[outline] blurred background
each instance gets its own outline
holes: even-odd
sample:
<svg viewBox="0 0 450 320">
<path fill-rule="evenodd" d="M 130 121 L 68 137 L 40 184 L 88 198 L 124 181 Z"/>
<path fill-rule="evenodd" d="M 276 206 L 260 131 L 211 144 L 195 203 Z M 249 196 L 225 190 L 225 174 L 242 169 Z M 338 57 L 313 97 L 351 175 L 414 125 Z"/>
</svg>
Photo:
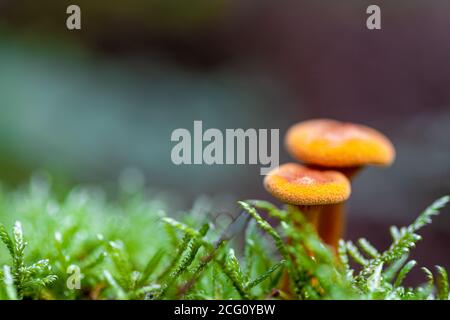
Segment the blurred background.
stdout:
<svg viewBox="0 0 450 320">
<path fill-rule="evenodd" d="M 0 179 L 4 185 L 18 185 L 28 180 L 32 171 L 44 170 L 70 184 L 81 183 L 113 185 L 125 168 L 137 168 L 149 186 L 176 194 L 186 209 L 200 195 L 231 199 L 261 198 L 271 200 L 264 190 L 258 166 L 175 166 L 170 162 L 171 132 L 178 127 L 192 130 L 193 120 L 203 120 L 203 128 L 279 128 L 282 136 L 292 123 L 311 118 L 324 117 L 360 123 L 375 127 L 392 139 L 397 150 L 396 163 L 388 169 L 367 168 L 354 182 L 349 208 L 348 238 L 366 237 L 382 247 L 389 243 L 388 226 L 408 224 L 432 201 L 450 191 L 450 3 L 446 1 L 400 0 L 394 2 L 355 0 L 339 1 L 201 0 L 194 1 L 160 0 L 98 1 L 0 0 Z M 441 264 L 450 268 L 450 212 L 448 208 L 424 233 L 425 241 L 419 244 L 415 254 L 424 265 Z M 380 4 L 382 12 L 382 31 L 366 30 L 366 7 L 371 4 Z M 80 5 L 82 13 L 82 31 L 69 31 L 66 27 L 66 9 L 69 4 Z M 232 201 L 223 199 L 223 210 L 237 210 Z M 281 162 L 291 160 L 281 147 Z M 128 169 L 127 174 L 138 175 L 136 170 Z"/>
</svg>

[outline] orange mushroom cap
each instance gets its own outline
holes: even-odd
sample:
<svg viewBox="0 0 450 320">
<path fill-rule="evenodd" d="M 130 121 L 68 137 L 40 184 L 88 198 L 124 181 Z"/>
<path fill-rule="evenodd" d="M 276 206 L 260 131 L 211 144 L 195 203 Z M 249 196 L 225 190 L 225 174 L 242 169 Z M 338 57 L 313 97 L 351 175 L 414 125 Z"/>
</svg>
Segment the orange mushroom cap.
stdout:
<svg viewBox="0 0 450 320">
<path fill-rule="evenodd" d="M 290 128 L 287 133 L 285 141 L 288 152 L 295 158 L 306 163 L 328 167 L 351 167 L 367 165 L 371 164 L 375 165 L 388 166 L 395 160 L 395 150 L 392 144 L 388 138 L 378 131 L 369 127 L 352 123 L 348 123 L 325 119 L 316 119 L 298 123 Z"/>
<path fill-rule="evenodd" d="M 288 204 L 301 205 L 322 205 L 339 203 L 347 200 L 351 192 L 351 188 L 349 180 L 340 172 L 332 170 L 315 170 L 299 164 L 293 163 L 287 163 L 271 171 L 264 179 L 264 185 L 267 191 L 280 200 Z"/>
</svg>

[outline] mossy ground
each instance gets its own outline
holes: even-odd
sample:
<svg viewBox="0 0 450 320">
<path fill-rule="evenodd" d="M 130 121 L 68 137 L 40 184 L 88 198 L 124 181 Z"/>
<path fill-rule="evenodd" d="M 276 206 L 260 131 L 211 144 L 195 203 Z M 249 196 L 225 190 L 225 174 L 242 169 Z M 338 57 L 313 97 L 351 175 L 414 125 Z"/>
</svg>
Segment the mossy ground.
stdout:
<svg viewBox="0 0 450 320">
<path fill-rule="evenodd" d="M 267 202 L 257 201 L 239 202 L 242 213 L 233 223 L 224 225 L 211 222 L 221 220 L 194 211 L 182 214 L 172 214 L 160 197 L 150 195 L 142 190 L 129 193 L 123 192 L 113 200 L 107 200 L 102 189 L 76 187 L 64 196 L 57 196 L 46 181 L 33 181 L 29 185 L 13 190 L 0 190 L 0 237 L 4 245 L 0 249 L 0 299 L 7 299 L 296 299 L 449 299 L 447 272 L 438 266 L 434 273 L 424 268 L 424 283 L 414 287 L 403 287 L 402 281 L 417 262 L 408 260 L 408 253 L 421 238 L 417 233 L 449 201 L 449 197 L 442 197 L 426 210 L 407 228 L 391 228 L 392 244 L 385 252 L 379 252 L 364 238 L 357 245 L 341 240 L 338 257 L 318 239 L 311 226 L 292 208 L 278 208 Z M 271 217 L 279 222 L 271 225 L 262 217 Z M 350 258 L 360 266 L 355 269 L 349 265 Z M 288 286 L 282 287 L 281 277 L 287 278 Z M 80 280 L 80 289 L 72 288 Z M 78 269 L 82 278 L 76 278 Z"/>
</svg>

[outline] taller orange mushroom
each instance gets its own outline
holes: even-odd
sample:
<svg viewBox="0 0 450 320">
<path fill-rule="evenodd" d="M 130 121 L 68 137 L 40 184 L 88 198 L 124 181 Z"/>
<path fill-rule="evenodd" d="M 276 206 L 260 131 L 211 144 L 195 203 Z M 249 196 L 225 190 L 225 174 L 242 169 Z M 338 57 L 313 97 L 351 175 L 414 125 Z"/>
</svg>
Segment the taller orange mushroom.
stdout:
<svg viewBox="0 0 450 320">
<path fill-rule="evenodd" d="M 363 167 L 369 165 L 387 166 L 391 165 L 395 158 L 395 150 L 389 139 L 377 130 L 366 126 L 327 119 L 316 119 L 297 123 L 288 130 L 285 140 L 285 144 L 288 151 L 294 158 L 307 164 L 323 168 L 332 168 L 343 172 L 350 179 Z M 325 207 L 319 225 L 319 234 L 325 242 L 336 248 L 338 241 L 342 235 L 344 220 L 343 203 Z"/>
</svg>

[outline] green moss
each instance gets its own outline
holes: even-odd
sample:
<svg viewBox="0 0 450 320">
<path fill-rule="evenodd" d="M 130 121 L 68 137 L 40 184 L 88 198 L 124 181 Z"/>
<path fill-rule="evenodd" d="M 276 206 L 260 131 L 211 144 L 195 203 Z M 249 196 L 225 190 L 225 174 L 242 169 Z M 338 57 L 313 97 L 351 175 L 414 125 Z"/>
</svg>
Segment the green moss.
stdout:
<svg viewBox="0 0 450 320">
<path fill-rule="evenodd" d="M 417 233 L 449 201 L 449 197 L 442 197 L 426 210 L 408 227 L 391 229 L 393 244 L 384 252 L 379 251 L 365 239 L 358 240 L 358 245 L 341 240 L 338 258 L 318 239 L 312 228 L 300 215 L 289 212 L 292 208 L 278 208 L 269 203 L 261 201 L 239 202 L 244 212 L 229 226 L 214 225 L 205 217 L 194 213 L 168 216 L 167 209 L 159 198 L 146 195 L 142 192 L 121 195 L 114 201 L 107 201 L 102 190 L 75 188 L 64 197 L 56 197 L 47 184 L 33 182 L 26 187 L 13 191 L 0 190 L 0 239 L 4 245 L 0 249 L 0 299 L 270 299 L 448 299 L 449 289 L 447 271 L 439 266 L 434 273 L 424 268 L 426 284 L 415 287 L 404 287 L 402 283 L 408 273 L 417 263 L 407 259 L 408 254 L 420 237 Z M 283 274 L 288 275 L 290 288 L 279 289 Z M 273 226 L 262 217 L 269 216 L 280 221 Z M 360 265 L 357 269 L 352 268 L 349 259 Z M 78 290 L 72 286 L 78 281 L 81 286 Z M 76 279 L 78 267 L 83 277 Z"/>
</svg>

